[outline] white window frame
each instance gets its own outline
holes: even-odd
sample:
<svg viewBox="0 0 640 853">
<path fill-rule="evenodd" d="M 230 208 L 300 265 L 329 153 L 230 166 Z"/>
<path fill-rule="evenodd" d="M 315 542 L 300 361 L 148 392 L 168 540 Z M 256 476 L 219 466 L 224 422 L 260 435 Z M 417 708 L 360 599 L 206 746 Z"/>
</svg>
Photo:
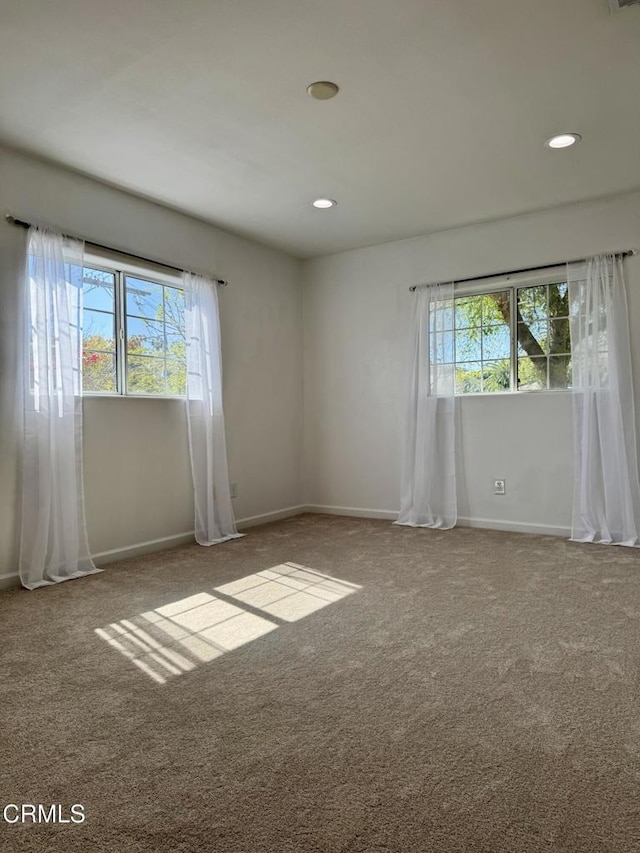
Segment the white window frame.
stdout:
<svg viewBox="0 0 640 853">
<path fill-rule="evenodd" d="M 522 288 L 567 282 L 567 270 L 564 264 L 538 272 L 516 273 L 473 281 L 465 282 L 459 285 L 455 284 L 453 297 L 455 310 L 455 300 L 460 297 L 484 295 L 507 290 L 511 290 L 510 309 L 510 389 L 502 391 L 484 391 L 453 394 L 458 398 L 487 397 L 521 394 L 568 393 L 572 388 L 520 389 L 517 380 L 518 358 L 517 321 L 517 290 Z M 454 361 L 454 370 L 458 362 Z"/>
<path fill-rule="evenodd" d="M 127 388 L 127 359 L 126 346 L 127 342 L 125 280 L 127 275 L 143 279 L 148 282 L 168 286 L 184 291 L 182 278 L 178 271 L 152 262 L 143 261 L 86 243 L 82 266 L 111 273 L 115 276 L 114 291 L 114 321 L 116 372 L 116 391 L 82 391 L 82 397 L 101 397 L 136 399 L 184 400 L 186 395 L 130 393 Z"/>
</svg>

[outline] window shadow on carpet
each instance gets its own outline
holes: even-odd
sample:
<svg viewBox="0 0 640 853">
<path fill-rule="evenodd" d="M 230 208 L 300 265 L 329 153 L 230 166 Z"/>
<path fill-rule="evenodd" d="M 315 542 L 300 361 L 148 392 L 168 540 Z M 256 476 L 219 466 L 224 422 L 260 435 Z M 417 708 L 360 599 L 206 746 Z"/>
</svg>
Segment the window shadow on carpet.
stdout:
<svg viewBox="0 0 640 853">
<path fill-rule="evenodd" d="M 358 585 L 337 579 L 295 563 L 285 563 L 215 588 L 213 594 L 202 592 L 94 630 L 96 634 L 157 683 L 164 684 L 169 679 L 192 670 L 201 663 L 207 663 L 224 654 L 269 633 L 282 624 L 296 621 L 361 589 Z"/>
</svg>

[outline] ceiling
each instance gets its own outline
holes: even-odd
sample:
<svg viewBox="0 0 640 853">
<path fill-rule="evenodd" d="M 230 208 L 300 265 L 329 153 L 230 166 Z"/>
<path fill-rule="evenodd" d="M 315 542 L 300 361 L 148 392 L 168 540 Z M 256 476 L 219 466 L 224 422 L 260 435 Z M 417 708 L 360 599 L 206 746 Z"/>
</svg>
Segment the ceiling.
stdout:
<svg viewBox="0 0 640 853">
<path fill-rule="evenodd" d="M 309 257 L 640 188 L 640 5 L 612 15 L 605 0 L 247 0 L 0 0 L 0 140 L 301 257 Z M 583 141 L 574 149 L 552 152 L 542 145 L 547 136 L 564 131 L 582 133 Z M 308 83 L 328 79 L 340 85 L 340 95 L 329 101 L 315 101 L 305 93 Z M 336 198 L 337 208 L 317 211 L 309 203 L 319 195 Z"/>
</svg>

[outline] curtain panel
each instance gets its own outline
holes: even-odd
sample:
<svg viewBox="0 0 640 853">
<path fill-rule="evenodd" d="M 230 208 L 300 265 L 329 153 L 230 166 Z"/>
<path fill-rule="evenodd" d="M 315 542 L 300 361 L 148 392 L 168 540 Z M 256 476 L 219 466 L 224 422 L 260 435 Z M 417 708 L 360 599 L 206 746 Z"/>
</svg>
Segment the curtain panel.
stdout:
<svg viewBox="0 0 640 853">
<path fill-rule="evenodd" d="M 636 546 L 640 543 L 640 498 L 627 301 L 621 256 L 601 255 L 579 264 L 569 264 L 567 274 L 569 289 L 573 384 L 575 486 L 574 490 L 571 539 L 575 541 Z"/>
<path fill-rule="evenodd" d="M 221 345 L 217 290 L 215 283 L 203 276 L 185 272 L 183 276 L 187 348 L 187 391 L 186 408 L 190 457 L 194 491 L 195 517 L 195 539 L 201 545 L 208 546 L 243 536 L 236 527 L 230 494 L 222 397 Z"/>
<path fill-rule="evenodd" d="M 81 391 L 83 244 L 46 229 L 31 227 L 28 233 L 27 261 L 24 288 L 24 324 L 21 344 L 23 371 L 23 468 L 21 534 L 19 572 L 22 584 L 30 589 L 97 572 L 89 551 L 85 519 L 82 460 L 82 404 Z"/>
<path fill-rule="evenodd" d="M 417 287 L 415 294 L 410 374 L 405 422 L 401 483 L 401 511 L 395 524 L 440 529 L 452 529 L 457 521 L 457 502 L 455 456 L 455 373 L 453 361 L 454 327 L 454 283 Z"/>
</svg>

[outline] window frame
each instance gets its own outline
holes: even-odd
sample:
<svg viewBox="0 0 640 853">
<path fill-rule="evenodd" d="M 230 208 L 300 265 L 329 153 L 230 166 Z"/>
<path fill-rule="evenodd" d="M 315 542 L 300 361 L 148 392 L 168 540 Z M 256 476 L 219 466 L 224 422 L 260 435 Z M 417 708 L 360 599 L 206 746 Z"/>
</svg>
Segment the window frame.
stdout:
<svg viewBox="0 0 640 853">
<path fill-rule="evenodd" d="M 510 291 L 510 319 L 509 323 L 510 339 L 510 389 L 499 391 L 477 391 L 465 393 L 455 393 L 455 379 L 454 380 L 454 397 L 459 398 L 505 396 L 520 394 L 571 393 L 572 387 L 552 388 L 548 387 L 539 389 L 530 388 L 522 389 L 518 388 L 518 350 L 517 327 L 517 300 L 518 290 L 522 288 L 562 283 L 567 283 L 567 270 L 564 264 L 538 272 L 515 273 L 504 276 L 497 276 L 469 282 L 459 285 L 454 284 L 453 302 L 455 318 L 455 299 L 463 297 L 489 295 L 497 292 Z M 549 354 L 546 353 L 547 375 L 549 370 Z M 455 319 L 454 321 L 454 340 L 455 338 Z M 454 359 L 454 371 L 457 364 Z M 431 397 L 431 388 L 428 393 Z"/>
<path fill-rule="evenodd" d="M 130 393 L 127 386 L 127 327 L 126 276 L 135 277 L 151 283 L 174 288 L 184 293 L 185 289 L 181 275 L 175 270 L 150 262 L 140 261 L 109 250 L 87 244 L 83 258 L 83 267 L 107 272 L 114 275 L 114 320 L 116 375 L 116 391 L 81 391 L 83 397 L 170 400 L 184 401 L 187 394 L 174 394 Z"/>
</svg>

